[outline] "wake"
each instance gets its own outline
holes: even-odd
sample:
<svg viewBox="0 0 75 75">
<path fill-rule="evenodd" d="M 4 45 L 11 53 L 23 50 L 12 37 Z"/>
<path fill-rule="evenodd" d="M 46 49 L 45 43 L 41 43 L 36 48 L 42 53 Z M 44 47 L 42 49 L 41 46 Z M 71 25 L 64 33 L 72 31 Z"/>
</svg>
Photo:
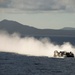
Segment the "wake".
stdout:
<svg viewBox="0 0 75 75">
<path fill-rule="evenodd" d="M 73 52 L 75 55 L 75 47 L 68 42 L 64 43 L 62 44 L 64 45 L 60 45 L 54 44 L 50 41 L 51 40 L 47 38 L 39 39 L 39 40 L 33 37 L 26 37 L 22 38 L 18 35 L 15 33 L 11 35 L 10 35 L 7 33 L 0 33 L 0 52 L 12 52 L 25 55 L 34 56 L 42 56 L 53 57 L 54 56 L 54 52 L 55 50 L 60 51 Z"/>
</svg>

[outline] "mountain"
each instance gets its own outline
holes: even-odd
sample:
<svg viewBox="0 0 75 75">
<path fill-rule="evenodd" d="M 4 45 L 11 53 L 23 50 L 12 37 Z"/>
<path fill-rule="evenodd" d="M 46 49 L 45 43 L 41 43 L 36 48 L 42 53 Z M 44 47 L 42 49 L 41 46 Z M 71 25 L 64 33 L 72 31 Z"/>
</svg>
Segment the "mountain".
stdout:
<svg viewBox="0 0 75 75">
<path fill-rule="evenodd" d="M 66 27 L 62 28 L 62 30 L 75 30 L 75 28 L 69 27 Z"/>
<path fill-rule="evenodd" d="M 2 30 L 6 31 L 11 34 L 14 33 L 20 33 L 21 35 L 25 35 L 29 34 L 29 35 L 33 33 L 37 30 L 36 28 L 25 25 L 23 25 L 15 21 L 4 20 L 0 22 L 0 30 Z"/>
<path fill-rule="evenodd" d="M 63 29 L 58 30 L 50 29 L 38 29 L 27 25 L 23 25 L 15 21 L 5 20 L 4 20 L 0 22 L 0 30 L 2 30 L 6 31 L 10 34 L 17 33 L 21 34 L 21 36 L 75 36 L 75 30 Z"/>
</svg>

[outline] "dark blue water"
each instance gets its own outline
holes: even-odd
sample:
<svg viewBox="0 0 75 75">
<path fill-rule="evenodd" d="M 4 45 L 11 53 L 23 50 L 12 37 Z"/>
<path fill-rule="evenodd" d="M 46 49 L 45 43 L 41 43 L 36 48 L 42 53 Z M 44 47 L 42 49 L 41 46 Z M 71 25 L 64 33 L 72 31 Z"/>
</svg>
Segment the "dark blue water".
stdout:
<svg viewBox="0 0 75 75">
<path fill-rule="evenodd" d="M 62 45 L 64 42 L 68 42 L 72 44 L 73 45 L 75 45 L 75 37 L 65 37 L 53 36 L 36 36 L 34 37 L 38 39 L 43 38 L 49 38 L 51 42 L 55 43 L 56 44 Z"/>
<path fill-rule="evenodd" d="M 2 52 L 0 52 L 0 75 L 75 75 L 75 58 L 63 58 L 65 59 L 55 58 L 41 57 L 35 57 L 22 55 L 10 53 Z"/>
</svg>

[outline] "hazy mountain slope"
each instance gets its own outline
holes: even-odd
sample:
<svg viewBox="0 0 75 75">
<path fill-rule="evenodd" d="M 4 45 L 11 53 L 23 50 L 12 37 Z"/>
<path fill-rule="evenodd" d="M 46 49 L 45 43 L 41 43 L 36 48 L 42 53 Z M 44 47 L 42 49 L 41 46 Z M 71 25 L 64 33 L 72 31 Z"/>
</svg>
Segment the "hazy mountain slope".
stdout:
<svg viewBox="0 0 75 75">
<path fill-rule="evenodd" d="M 0 52 L 0 75 L 74 75 L 75 73 L 75 59 L 73 58 L 58 59 L 56 58 L 57 59 L 53 58 L 41 57 L 34 57 L 21 55 L 12 53 L 6 53 Z"/>
<path fill-rule="evenodd" d="M 29 34 L 29 35 L 33 33 L 37 30 L 36 28 L 25 25 L 23 25 L 15 21 L 4 20 L 0 22 L 0 30 L 4 30 L 11 34 L 14 33 L 20 33 L 21 35 L 25 35 Z"/>
<path fill-rule="evenodd" d="M 22 37 L 23 36 L 27 36 L 25 35 L 34 36 L 75 36 L 75 30 L 64 30 L 60 29 L 60 30 L 46 29 L 39 29 L 25 25 L 23 25 L 19 23 L 14 21 L 4 20 L 0 22 L 0 30 L 6 30 L 7 32 L 11 34 L 17 32 L 15 33 L 20 33 Z"/>
<path fill-rule="evenodd" d="M 66 27 L 62 28 L 62 30 L 75 30 L 75 28 L 69 27 Z"/>
</svg>

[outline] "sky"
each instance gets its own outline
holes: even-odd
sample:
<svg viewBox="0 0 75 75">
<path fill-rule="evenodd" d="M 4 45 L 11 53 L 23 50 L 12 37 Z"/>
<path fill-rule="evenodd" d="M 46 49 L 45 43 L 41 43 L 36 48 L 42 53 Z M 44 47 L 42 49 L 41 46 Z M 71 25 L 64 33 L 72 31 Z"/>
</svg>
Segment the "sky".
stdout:
<svg viewBox="0 0 75 75">
<path fill-rule="evenodd" d="M 54 29 L 60 29 L 64 27 L 75 27 L 75 0 L 0 0 L 0 21 L 4 19 L 12 20 L 22 23 L 22 24 L 32 26 L 38 28 L 45 29 L 43 28 Z"/>
</svg>

